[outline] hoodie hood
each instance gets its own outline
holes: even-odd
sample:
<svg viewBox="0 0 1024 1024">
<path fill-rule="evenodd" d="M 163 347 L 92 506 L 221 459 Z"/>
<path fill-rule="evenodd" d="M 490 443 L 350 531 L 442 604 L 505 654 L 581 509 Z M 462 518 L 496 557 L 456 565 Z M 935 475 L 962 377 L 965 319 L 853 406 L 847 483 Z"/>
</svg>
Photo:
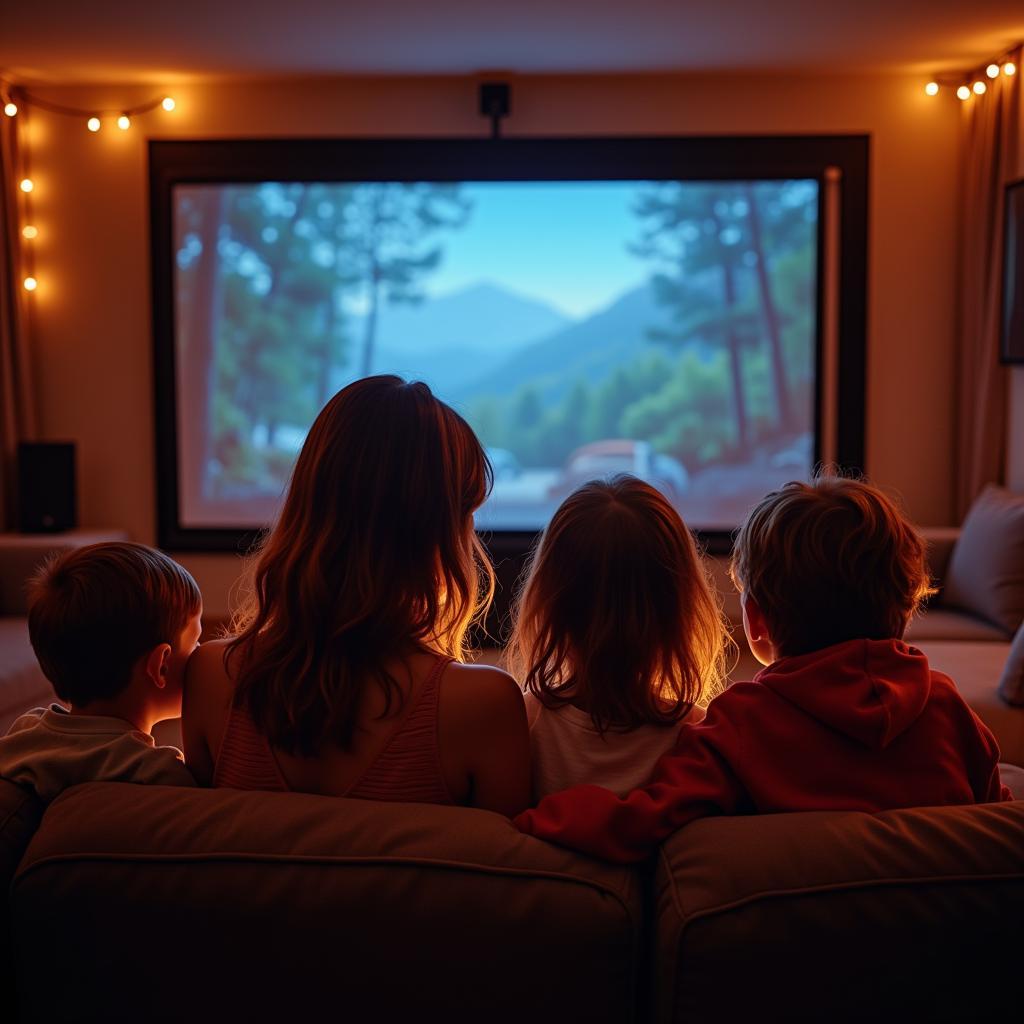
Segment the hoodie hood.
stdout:
<svg viewBox="0 0 1024 1024">
<path fill-rule="evenodd" d="M 869 748 L 883 749 L 912 725 L 926 706 L 931 686 L 931 673 L 926 656 L 919 650 L 898 640 L 852 640 L 804 655 L 779 660 L 758 673 L 754 679 L 822 723 Z"/>
</svg>

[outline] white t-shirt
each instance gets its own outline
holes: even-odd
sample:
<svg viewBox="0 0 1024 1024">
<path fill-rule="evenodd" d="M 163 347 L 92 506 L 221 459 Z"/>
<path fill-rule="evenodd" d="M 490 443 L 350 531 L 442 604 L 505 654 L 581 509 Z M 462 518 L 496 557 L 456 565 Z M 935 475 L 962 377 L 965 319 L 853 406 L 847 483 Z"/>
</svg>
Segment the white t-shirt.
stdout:
<svg viewBox="0 0 1024 1024">
<path fill-rule="evenodd" d="M 548 709 L 528 691 L 525 695 L 530 726 L 533 793 L 535 802 L 551 793 L 582 783 L 598 785 L 622 796 L 647 782 L 658 759 L 674 745 L 682 722 L 669 725 L 643 725 L 627 732 L 608 730 L 603 735 L 599 734 L 588 713 L 568 704 L 556 709 Z M 702 709 L 695 707 L 683 721 L 688 724 L 696 723 L 704 717 Z"/>
<path fill-rule="evenodd" d="M 19 717 L 0 741 L 0 777 L 33 788 L 42 800 L 49 802 L 67 787 L 90 781 L 111 781 L 165 785 L 195 786 L 194 779 L 184 764 L 181 752 L 173 746 L 156 746 L 152 736 L 140 731 L 127 721 L 115 717 L 73 715 L 57 703 L 47 708 L 36 708 Z"/>
</svg>

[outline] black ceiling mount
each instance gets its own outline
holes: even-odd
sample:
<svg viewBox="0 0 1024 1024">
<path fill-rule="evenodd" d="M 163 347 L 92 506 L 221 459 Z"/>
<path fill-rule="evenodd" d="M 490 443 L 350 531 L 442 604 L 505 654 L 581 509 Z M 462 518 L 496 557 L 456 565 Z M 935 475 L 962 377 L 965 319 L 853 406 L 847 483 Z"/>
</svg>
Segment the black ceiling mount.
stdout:
<svg viewBox="0 0 1024 1024">
<path fill-rule="evenodd" d="M 492 138 L 500 138 L 501 119 L 508 116 L 510 112 L 510 85 L 506 82 L 482 82 L 479 87 L 479 111 L 482 116 L 490 118 Z"/>
</svg>

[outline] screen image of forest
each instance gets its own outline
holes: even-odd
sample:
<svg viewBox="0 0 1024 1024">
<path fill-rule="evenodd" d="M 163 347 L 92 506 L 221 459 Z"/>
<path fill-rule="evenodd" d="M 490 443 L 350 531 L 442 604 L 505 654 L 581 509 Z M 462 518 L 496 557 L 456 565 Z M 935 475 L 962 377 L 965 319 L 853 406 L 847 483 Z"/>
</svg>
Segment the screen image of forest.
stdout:
<svg viewBox="0 0 1024 1024">
<path fill-rule="evenodd" d="M 574 488 L 591 479 L 629 471 L 662 489 L 694 529 L 733 529 L 765 492 L 809 474 L 814 460 L 818 217 L 818 183 L 814 181 L 674 181 L 178 184 L 173 189 L 179 519 L 184 527 L 260 528 L 274 519 L 296 456 L 315 414 L 337 390 L 360 376 L 388 372 L 423 381 L 467 418 L 486 448 L 494 470 L 494 491 L 475 519 L 483 530 L 537 530 Z"/>
</svg>

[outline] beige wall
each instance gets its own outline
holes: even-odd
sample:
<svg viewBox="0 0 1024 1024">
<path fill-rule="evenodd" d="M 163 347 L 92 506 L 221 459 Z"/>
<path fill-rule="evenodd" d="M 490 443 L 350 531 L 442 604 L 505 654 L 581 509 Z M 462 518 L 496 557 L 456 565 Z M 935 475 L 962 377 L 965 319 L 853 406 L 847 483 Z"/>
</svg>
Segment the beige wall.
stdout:
<svg viewBox="0 0 1024 1024">
<path fill-rule="evenodd" d="M 475 113 L 475 84 L 471 79 L 437 78 L 180 84 L 169 89 L 179 102 L 174 114 L 150 113 L 126 133 L 111 129 L 92 135 L 78 122 L 34 111 L 29 128 L 35 181 L 35 219 L 40 228 L 33 334 L 37 353 L 36 378 L 43 437 L 79 442 L 80 512 L 84 525 L 121 525 L 140 541 L 154 540 L 155 518 L 146 138 L 317 135 L 475 135 L 486 129 Z M 778 133 L 868 132 L 872 136 L 867 466 L 874 479 L 901 491 L 912 514 L 926 525 L 946 523 L 951 514 L 952 393 L 957 109 L 951 97 L 926 98 L 918 77 L 637 77 L 532 78 L 516 80 L 509 134 Z M 182 556 L 201 582 L 210 612 L 224 613 L 238 562 L 229 556 Z M 81 87 L 41 90 L 45 98 L 77 106 L 118 107 L 152 97 L 153 89 Z"/>
</svg>

